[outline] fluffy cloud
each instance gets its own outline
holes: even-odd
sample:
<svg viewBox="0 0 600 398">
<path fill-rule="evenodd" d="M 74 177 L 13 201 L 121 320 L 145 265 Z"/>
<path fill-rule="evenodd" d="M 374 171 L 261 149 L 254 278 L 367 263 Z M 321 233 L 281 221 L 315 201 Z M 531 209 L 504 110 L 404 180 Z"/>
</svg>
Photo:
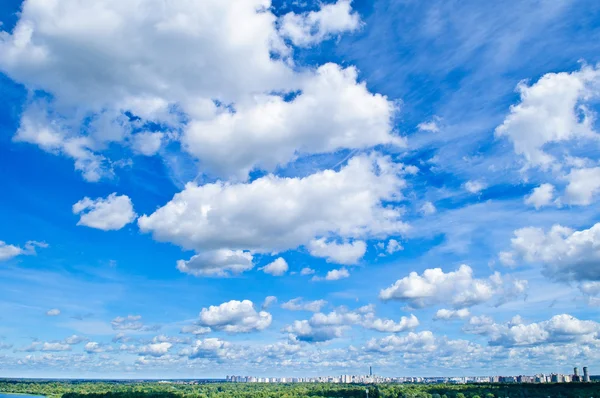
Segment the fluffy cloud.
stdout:
<svg viewBox="0 0 600 398">
<path fill-rule="evenodd" d="M 273 296 L 267 296 L 263 302 L 261 309 L 264 310 L 268 309 L 271 305 L 275 304 L 278 300 L 277 297 Z"/>
<path fill-rule="evenodd" d="M 313 269 L 306 267 L 301 270 L 300 275 L 304 276 L 311 275 L 312 275 L 316 272 Z"/>
<path fill-rule="evenodd" d="M 400 251 L 404 249 L 402 245 L 396 240 L 394 239 L 390 239 L 388 242 L 386 249 L 386 251 L 388 254 L 392 254 L 396 252 Z"/>
<path fill-rule="evenodd" d="M 74 204 L 72 210 L 74 214 L 81 214 L 80 219 L 77 224 L 106 231 L 113 230 L 118 230 L 135 220 L 137 216 L 134 211 L 132 203 L 129 197 L 125 195 L 119 196 L 115 193 L 111 193 L 106 199 L 100 198 L 93 200 L 87 197 Z"/>
<path fill-rule="evenodd" d="M 28 241 L 23 248 L 5 243 L 4 241 L 0 241 L 0 261 L 5 261 L 13 258 L 20 255 L 36 255 L 36 247 L 45 248 L 49 246 L 44 242 Z"/>
<path fill-rule="evenodd" d="M 163 133 L 146 131 L 149 124 L 158 123 L 183 133 L 177 136 L 185 150 L 199 158 L 203 170 L 219 176 L 245 178 L 249 171 L 257 167 L 270 170 L 295 158 L 298 154 L 327 152 L 342 148 L 368 148 L 376 145 L 404 143 L 392 131 L 395 105 L 384 96 L 370 93 L 364 83 L 358 81 L 356 68 L 329 64 L 299 71 L 292 59 L 292 48 L 284 43 L 285 36 L 298 45 L 309 45 L 360 26 L 360 19 L 347 0 L 324 5 L 319 10 L 301 14 L 289 13 L 278 20 L 264 0 L 210 0 L 201 6 L 180 2 L 165 7 L 159 0 L 149 0 L 141 13 L 138 7 L 124 7 L 118 0 L 109 0 L 100 5 L 84 4 L 73 0 L 57 5 L 38 0 L 26 0 L 13 33 L 3 32 L 0 44 L 0 70 L 33 91 L 38 89 L 50 94 L 51 101 L 33 101 L 25 110 L 15 140 L 34 144 L 49 152 L 71 157 L 86 179 L 92 182 L 111 175 L 119 163 L 102 154 L 113 143 L 129 146 L 135 152 L 150 156 L 157 153 L 165 137 Z"/>
<path fill-rule="evenodd" d="M 21 351 L 30 352 L 40 351 L 45 352 L 58 352 L 71 351 L 71 347 L 69 344 L 61 342 L 33 342 L 31 345 L 25 348 L 21 349 Z"/>
<path fill-rule="evenodd" d="M 112 347 L 111 347 L 107 345 L 96 342 L 87 342 L 84 347 L 84 351 L 90 354 L 104 353 L 105 352 L 112 351 Z"/>
<path fill-rule="evenodd" d="M 325 277 L 313 276 L 312 280 L 315 281 L 334 281 L 347 278 L 351 277 L 349 271 L 345 268 L 340 268 L 342 269 L 336 269 L 328 271 Z"/>
<path fill-rule="evenodd" d="M 129 315 L 125 317 L 118 317 L 114 318 L 111 322 L 112 327 L 114 330 L 127 331 L 154 331 L 160 329 L 160 325 L 145 325 L 142 321 L 142 317 L 139 315 Z"/>
<path fill-rule="evenodd" d="M 343 239 L 402 233 L 408 226 L 400 219 L 402 212 L 390 204 L 400 198 L 400 191 L 406 185 L 401 176 L 404 172 L 403 166 L 391 163 L 389 159 L 373 155 L 354 157 L 339 171 L 325 170 L 303 178 L 286 178 L 269 175 L 255 180 L 250 184 L 215 183 L 198 186 L 191 182 L 167 204 L 152 214 L 141 216 L 138 221 L 141 231 L 152 233 L 155 239 L 175 243 L 187 249 L 204 250 L 226 249 L 233 250 L 249 250 L 268 253 L 296 248 L 308 243 L 316 237 L 339 234 Z"/>
<path fill-rule="evenodd" d="M 453 310 L 445 309 L 439 309 L 436 313 L 434 317 L 435 320 L 441 320 L 460 319 L 464 319 L 470 317 L 470 313 L 468 309 L 464 308 L 464 309 Z"/>
<path fill-rule="evenodd" d="M 515 280 L 507 276 L 502 276 L 497 272 L 486 279 L 477 279 L 473 277 L 473 271 L 468 265 L 461 265 L 457 271 L 445 273 L 439 268 L 425 270 L 422 276 L 413 271 L 406 277 L 397 281 L 388 288 L 381 290 L 379 296 L 382 301 L 399 300 L 407 303 L 412 307 L 418 308 L 432 306 L 449 302 L 457 308 L 474 306 L 488 301 L 496 297 L 500 303 L 526 295 L 527 281 L 521 280 Z"/>
<path fill-rule="evenodd" d="M 312 256 L 326 258 L 328 262 L 332 262 L 340 264 L 344 264 L 348 265 L 357 263 L 364 255 L 366 251 L 366 243 L 363 241 L 354 241 L 350 243 L 343 243 L 339 244 L 335 242 L 327 242 L 325 238 L 320 238 L 322 239 L 312 240 L 308 245 L 308 250 Z"/>
<path fill-rule="evenodd" d="M 287 272 L 289 268 L 286 260 L 281 257 L 277 258 L 277 259 L 263 267 L 260 268 L 263 272 L 271 275 L 278 276 L 282 276 Z"/>
<path fill-rule="evenodd" d="M 365 348 L 368 351 L 387 353 L 398 351 L 413 353 L 432 351 L 436 349 L 436 340 L 432 332 L 428 331 L 423 331 L 417 333 L 411 332 L 404 336 L 391 335 L 380 339 L 371 339 L 366 343 Z"/>
<path fill-rule="evenodd" d="M 525 198 L 525 204 L 534 206 L 537 209 L 546 206 L 552 202 L 554 195 L 555 187 L 551 184 L 545 183 L 535 188 L 531 194 Z"/>
<path fill-rule="evenodd" d="M 486 184 L 482 181 L 467 181 L 464 185 L 465 190 L 473 194 L 476 194 L 482 191 L 487 188 L 487 184 Z"/>
<path fill-rule="evenodd" d="M 568 183 L 565 192 L 565 198 L 567 203 L 575 205 L 590 205 L 593 201 L 594 197 L 600 192 L 600 167 L 593 168 L 585 168 L 573 170 L 566 176 Z"/>
<path fill-rule="evenodd" d="M 248 173 L 255 167 L 271 171 L 278 165 L 285 165 L 299 154 L 331 152 L 343 148 L 369 148 L 381 144 L 404 145 L 403 139 L 391 134 L 394 105 L 383 96 L 371 94 L 363 84 L 357 82 L 357 70 L 351 67 L 344 69 L 334 64 L 327 64 L 320 67 L 313 76 L 305 80 L 298 95 L 289 102 L 277 95 L 270 95 L 258 98 L 249 103 L 236 103 L 235 112 L 224 111 L 212 119 L 192 122 L 186 127 L 182 140 L 186 150 L 201 160 L 201 164 L 219 176 L 245 179 Z M 243 141 L 244 146 L 237 145 Z"/>
<path fill-rule="evenodd" d="M 423 215 L 430 215 L 436 213 L 437 210 L 433 204 L 434 203 L 427 201 L 429 202 L 426 202 L 421 206 L 420 211 Z"/>
<path fill-rule="evenodd" d="M 189 261 L 179 260 L 176 267 L 182 272 L 196 276 L 206 276 L 225 277 L 234 274 L 238 274 L 251 269 L 254 267 L 252 254 L 246 251 L 238 250 L 218 249 L 220 250 L 209 250 L 193 256 Z"/>
<path fill-rule="evenodd" d="M 181 333 L 186 334 L 201 335 L 206 334 L 211 332 L 212 330 L 211 328 L 202 326 L 194 325 L 187 325 L 183 327 L 182 326 Z"/>
<path fill-rule="evenodd" d="M 271 314 L 265 311 L 256 312 L 252 301 L 246 300 L 240 301 L 232 300 L 217 306 L 211 306 L 208 308 L 203 308 L 199 316 L 199 324 L 206 327 L 231 333 L 244 333 L 263 330 L 270 326 L 272 319 Z"/>
<path fill-rule="evenodd" d="M 156 154 L 159 150 L 161 146 L 165 134 L 158 132 L 144 132 L 142 133 L 138 133 L 133 136 L 133 149 L 137 152 L 142 154 L 146 156 L 151 156 Z"/>
<path fill-rule="evenodd" d="M 327 300 L 317 300 L 306 302 L 302 301 L 302 297 L 298 297 L 281 304 L 282 308 L 293 311 L 304 311 L 319 312 L 327 304 Z"/>
<path fill-rule="evenodd" d="M 522 260 L 528 263 L 537 263 L 542 264 L 546 275 L 557 280 L 600 280 L 600 222 L 588 229 L 578 231 L 559 225 L 555 225 L 547 232 L 540 228 L 529 227 L 516 230 L 511 241 L 511 251 L 501 253 L 501 259 L 508 265 L 512 265 L 518 260 Z"/>
<path fill-rule="evenodd" d="M 511 107 L 509 115 L 505 119 L 502 125 L 496 129 L 496 136 L 501 137 L 506 137 L 513 143 L 515 152 L 519 155 L 523 155 L 528 164 L 546 169 L 556 165 L 557 160 L 554 155 L 545 151 L 545 146 L 554 143 L 562 143 L 574 140 L 589 139 L 596 139 L 600 137 L 592 130 L 594 116 L 583 103 L 600 95 L 600 70 L 585 65 L 581 70 L 570 73 L 547 73 L 534 84 L 529 87 L 526 82 L 522 82 L 518 85 L 517 89 L 521 97 L 520 103 Z"/>
<path fill-rule="evenodd" d="M 600 343 L 598 336 L 600 329 L 600 324 L 594 321 L 580 320 L 568 314 L 561 314 L 553 317 L 547 321 L 527 324 L 519 317 L 513 318 L 510 322 L 503 324 L 496 324 L 489 318 L 483 318 L 473 317 L 469 324 L 465 331 L 489 336 L 489 345 L 494 345 L 507 347 L 540 345 L 545 344 L 564 344 L 574 342 L 586 343 L 593 342 Z"/>
<path fill-rule="evenodd" d="M 61 314 L 61 311 L 58 309 L 51 309 L 46 312 L 46 315 L 51 316 L 57 316 Z"/>
<path fill-rule="evenodd" d="M 174 345 L 169 342 L 161 342 L 159 343 L 154 343 L 143 346 L 139 348 L 138 353 L 141 355 L 148 355 L 156 357 L 160 357 L 166 355 L 170 349 Z"/>
<path fill-rule="evenodd" d="M 322 5 L 318 11 L 314 11 L 298 14 L 291 12 L 283 16 L 280 22 L 279 32 L 282 36 L 290 39 L 294 45 L 305 47 L 322 41 L 332 36 L 340 34 L 347 31 L 356 31 L 360 26 L 360 18 L 357 13 L 353 12 L 351 6 L 352 0 L 339 0 L 335 3 Z"/>
<path fill-rule="evenodd" d="M 183 351 L 188 355 L 190 359 L 203 358 L 219 358 L 226 357 L 228 353 L 232 346 L 231 343 L 222 340 L 217 338 L 208 338 L 203 340 L 198 340 L 194 343 L 189 351 Z"/>
<path fill-rule="evenodd" d="M 69 345 L 75 345 L 79 344 L 88 340 L 87 338 L 76 335 L 71 335 L 73 336 L 67 337 L 63 342 Z"/>
<path fill-rule="evenodd" d="M 282 330 L 291 334 L 292 338 L 299 341 L 312 342 L 322 342 L 341 337 L 344 331 L 353 326 L 360 326 L 364 328 L 381 332 L 396 333 L 405 331 L 416 328 L 419 324 L 417 317 L 411 314 L 410 317 L 403 316 L 398 322 L 388 319 L 377 318 L 374 312 L 374 306 L 371 305 L 360 308 L 354 311 L 349 311 L 343 307 L 329 313 L 316 313 L 308 320 L 296 321 Z"/>
</svg>

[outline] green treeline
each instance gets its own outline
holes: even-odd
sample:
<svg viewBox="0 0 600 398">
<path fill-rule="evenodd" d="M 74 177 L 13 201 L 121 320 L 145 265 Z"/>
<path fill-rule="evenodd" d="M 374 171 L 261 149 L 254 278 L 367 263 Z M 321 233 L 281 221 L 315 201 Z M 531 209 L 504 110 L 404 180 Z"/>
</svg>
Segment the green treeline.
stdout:
<svg viewBox="0 0 600 398">
<path fill-rule="evenodd" d="M 31 382 L 21 381 L 0 381 L 0 392 L 42 395 L 54 398 L 272 398 L 366 398 L 365 389 L 369 389 L 369 398 L 600 398 L 600 383 L 534 384 L 473 384 L 461 385 L 439 384 L 426 385 L 418 384 L 396 384 L 360 385 L 314 383 L 276 384 L 250 383 L 231 383 L 183 384 L 148 382 L 88 382 L 66 381 Z"/>
</svg>

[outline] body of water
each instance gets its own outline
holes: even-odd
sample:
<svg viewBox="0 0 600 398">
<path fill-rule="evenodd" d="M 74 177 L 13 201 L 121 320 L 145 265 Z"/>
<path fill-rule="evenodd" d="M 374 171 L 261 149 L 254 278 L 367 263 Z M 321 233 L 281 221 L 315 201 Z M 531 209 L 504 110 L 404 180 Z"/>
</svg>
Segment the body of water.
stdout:
<svg viewBox="0 0 600 398">
<path fill-rule="evenodd" d="M 44 396 L 36 395 L 15 394 L 13 394 L 1 393 L 0 391 L 0 398 L 45 398 Z"/>
</svg>

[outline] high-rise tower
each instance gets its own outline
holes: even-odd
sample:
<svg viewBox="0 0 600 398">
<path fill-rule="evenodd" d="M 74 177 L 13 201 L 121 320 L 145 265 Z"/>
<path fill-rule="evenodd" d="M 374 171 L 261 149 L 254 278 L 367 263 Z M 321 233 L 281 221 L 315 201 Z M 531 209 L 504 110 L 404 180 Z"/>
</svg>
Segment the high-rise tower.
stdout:
<svg viewBox="0 0 600 398">
<path fill-rule="evenodd" d="M 583 367 L 583 381 L 586 382 L 590 382 L 590 377 L 588 372 L 588 368 L 587 367 Z"/>
<path fill-rule="evenodd" d="M 372 366 L 370 366 L 369 369 L 369 376 L 372 377 L 373 375 L 372 370 Z"/>
<path fill-rule="evenodd" d="M 573 382 L 577 382 L 581 381 L 580 378 L 578 370 L 578 367 L 574 367 L 574 371 L 572 379 Z"/>
</svg>

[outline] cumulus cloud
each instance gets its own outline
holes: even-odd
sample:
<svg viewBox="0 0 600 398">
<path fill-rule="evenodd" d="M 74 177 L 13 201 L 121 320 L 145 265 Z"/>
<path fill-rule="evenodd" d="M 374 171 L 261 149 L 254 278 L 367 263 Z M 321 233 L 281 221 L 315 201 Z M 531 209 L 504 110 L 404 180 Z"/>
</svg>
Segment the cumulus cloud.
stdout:
<svg viewBox="0 0 600 398">
<path fill-rule="evenodd" d="M 156 357 L 160 357 L 166 355 L 169 351 L 173 345 L 172 343 L 168 342 L 161 342 L 157 343 L 153 343 L 145 345 L 139 348 L 138 353 L 141 355 L 148 355 Z"/>
<path fill-rule="evenodd" d="M 107 150 L 111 144 L 123 145 L 140 154 L 151 156 L 159 152 L 165 133 L 147 131 L 147 125 L 155 123 L 183 133 L 174 136 L 190 154 L 197 157 L 203 170 L 217 176 L 243 178 L 254 168 L 271 169 L 292 160 L 299 154 L 329 152 L 340 148 L 361 149 L 383 144 L 403 145 L 403 141 L 393 132 L 394 104 L 384 96 L 369 92 L 364 82 L 358 82 L 356 68 L 328 64 L 300 71 L 294 64 L 292 47 L 284 43 L 284 36 L 297 45 L 311 45 L 334 35 L 359 29 L 360 19 L 348 0 L 322 6 L 319 10 L 301 14 L 290 13 L 278 19 L 263 0 L 210 0 L 201 6 L 177 3 L 164 7 L 160 0 L 151 0 L 142 14 L 136 7 L 125 7 L 117 0 L 106 1 L 100 6 L 69 0 L 60 6 L 37 0 L 26 0 L 13 33 L 5 32 L 0 47 L 0 70 L 33 91 L 40 90 L 51 94 L 52 101 L 34 101 L 25 108 L 15 140 L 34 144 L 46 151 L 71 157 L 86 180 L 93 181 L 112 176 L 119 161 L 110 160 Z M 67 38 L 78 37 L 77 44 Z M 245 141 L 243 147 L 234 143 Z"/>
<path fill-rule="evenodd" d="M 351 277 L 349 271 L 345 268 L 340 268 L 342 269 L 336 269 L 328 271 L 325 277 L 313 276 L 312 280 L 315 281 L 334 281 L 347 278 Z"/>
<path fill-rule="evenodd" d="M 306 267 L 301 270 L 300 275 L 305 276 L 309 275 L 313 275 L 315 272 L 314 270 L 308 267 Z"/>
<path fill-rule="evenodd" d="M 600 190 L 600 167 L 595 167 L 593 168 L 586 168 L 571 170 L 570 172 L 566 177 L 568 184 L 565 191 L 565 202 L 569 204 L 578 205 L 590 205 Z"/>
<path fill-rule="evenodd" d="M 239 274 L 254 267 L 252 254 L 247 251 L 237 250 L 220 249 L 204 251 L 195 255 L 189 260 L 178 260 L 177 267 L 179 271 L 196 276 L 202 276 L 225 277 L 235 274 Z"/>
<path fill-rule="evenodd" d="M 439 268 L 425 270 L 422 275 L 412 271 L 408 276 L 397 281 L 389 287 L 380 291 L 379 298 L 384 301 L 395 300 L 402 301 L 415 308 L 427 307 L 450 302 L 456 308 L 468 307 L 484 303 L 496 298 L 498 303 L 502 303 L 512 299 L 525 296 L 528 281 L 514 279 L 507 276 L 503 276 L 497 272 L 485 279 L 474 278 L 472 269 L 466 265 L 461 265 L 458 270 L 445 273 Z"/>
<path fill-rule="evenodd" d="M 287 272 L 289 268 L 286 260 L 281 257 L 277 258 L 277 259 L 263 267 L 260 268 L 263 272 L 275 276 L 282 276 Z"/>
<path fill-rule="evenodd" d="M 473 317 L 464 331 L 489 336 L 489 345 L 508 347 L 529 346 L 547 344 L 563 344 L 575 342 L 584 343 L 594 342 L 599 343 L 598 336 L 600 329 L 600 324 L 594 321 L 580 320 L 568 314 L 561 314 L 553 317 L 549 320 L 540 322 L 527 324 L 519 316 L 515 317 L 509 322 L 502 324 L 495 323 L 489 318 Z"/>
<path fill-rule="evenodd" d="M 0 241 L 0 261 L 6 261 L 18 256 L 23 255 L 36 255 L 36 247 L 45 248 L 49 246 L 44 242 L 28 241 L 23 248 L 14 245 L 8 244 L 4 241 Z"/>
<path fill-rule="evenodd" d="M 202 326 L 194 325 L 187 325 L 183 327 L 182 326 L 181 333 L 186 334 L 201 335 L 206 334 L 211 332 L 212 330 L 211 328 Z"/>
<path fill-rule="evenodd" d="M 161 146 L 165 134 L 158 132 L 141 132 L 143 133 L 138 133 L 133 136 L 133 149 L 137 152 L 146 156 L 152 156 L 156 154 L 159 150 Z"/>
<path fill-rule="evenodd" d="M 126 331 L 155 331 L 160 329 L 160 325 L 145 325 L 142 321 L 142 317 L 139 315 L 129 315 L 125 317 L 120 316 L 115 318 L 111 321 L 112 328 L 115 330 Z"/>
<path fill-rule="evenodd" d="M 436 313 L 434 317 L 435 320 L 441 320 L 460 319 L 464 319 L 470 317 L 470 311 L 465 308 L 456 310 L 444 309 L 439 309 Z"/>
<path fill-rule="evenodd" d="M 428 201 L 421 206 L 420 211 L 423 215 L 430 215 L 436 213 L 437 210 L 433 203 Z"/>
<path fill-rule="evenodd" d="M 304 311 L 319 312 L 327 303 L 327 301 L 323 299 L 305 302 L 303 300 L 301 297 L 298 297 L 281 304 L 281 308 L 288 310 L 295 311 Z"/>
<path fill-rule="evenodd" d="M 84 351 L 90 354 L 104 353 L 105 352 L 112 351 L 112 347 L 101 343 L 95 342 L 87 342 L 84 347 Z"/>
<path fill-rule="evenodd" d="M 199 186 L 191 182 L 167 204 L 150 215 L 141 216 L 138 221 L 141 231 L 152 233 L 155 239 L 175 243 L 187 249 L 204 250 L 247 250 L 265 253 L 270 253 L 297 248 L 320 236 L 337 235 L 343 238 L 356 238 L 403 233 L 408 227 L 400 218 L 402 211 L 391 204 L 399 199 L 401 189 L 405 186 L 403 166 L 391 163 L 390 159 L 374 155 L 354 157 L 339 171 L 326 170 L 301 178 L 286 178 L 270 175 L 259 178 L 248 184 L 225 183 L 219 182 Z"/>
<path fill-rule="evenodd" d="M 292 12 L 285 14 L 280 21 L 279 31 L 282 36 L 290 39 L 294 45 L 298 46 L 305 47 L 318 43 L 332 36 L 338 35 L 344 32 L 357 30 L 361 24 L 359 15 L 352 10 L 351 4 L 352 0 L 339 0 L 335 3 L 329 4 L 322 4 L 318 11 L 312 11 L 301 14 L 297 14 Z"/>
<path fill-rule="evenodd" d="M 256 311 L 251 300 L 236 301 L 235 299 L 217 306 L 211 306 L 208 308 L 203 308 L 199 316 L 199 324 L 206 327 L 216 330 L 224 331 L 230 333 L 244 333 L 263 330 L 270 326 L 272 319 L 271 314 L 265 311 Z"/>
<path fill-rule="evenodd" d="M 58 309 L 51 309 L 46 312 L 46 315 L 51 316 L 57 316 L 61 314 L 61 311 Z"/>
<path fill-rule="evenodd" d="M 264 310 L 268 309 L 271 305 L 275 304 L 278 300 L 277 297 L 273 296 L 267 296 L 263 302 L 261 309 Z"/>
<path fill-rule="evenodd" d="M 482 181 L 470 181 L 472 180 L 468 181 L 464 184 L 465 191 L 466 189 L 469 193 L 476 194 L 482 191 L 487 188 L 487 184 Z"/>
<path fill-rule="evenodd" d="M 432 351 L 436 349 L 436 339 L 431 331 L 423 331 L 417 333 L 411 332 L 404 336 L 392 335 L 379 339 L 373 338 L 366 342 L 365 349 L 368 351 L 387 353 L 398 351 L 413 353 Z"/>
<path fill-rule="evenodd" d="M 135 220 L 137 216 L 133 209 L 132 203 L 129 197 L 125 195 L 118 196 L 116 193 L 112 193 L 106 199 L 98 198 L 94 200 L 86 197 L 73 205 L 72 210 L 74 214 L 81 214 L 80 219 L 77 224 L 106 231 L 113 230 L 118 230 Z"/>
<path fill-rule="evenodd" d="M 435 121 L 423 122 L 421 123 L 417 126 L 418 130 L 426 132 L 437 133 L 440 131 L 440 128 L 437 122 L 438 121 L 433 120 Z"/>
<path fill-rule="evenodd" d="M 548 183 L 545 183 L 535 188 L 531 194 L 525 198 L 525 204 L 533 206 L 537 209 L 548 205 L 552 202 L 554 195 L 555 189 L 553 185 Z"/>
<path fill-rule="evenodd" d="M 226 357 L 229 351 L 232 347 L 232 344 L 226 341 L 216 338 L 207 338 L 203 340 L 198 340 L 194 343 L 189 351 L 183 351 L 188 355 L 190 359 L 203 358 L 219 358 Z"/>
<path fill-rule="evenodd" d="M 584 103 L 597 97 L 600 93 L 600 69 L 588 66 L 584 66 L 581 70 L 568 73 L 549 73 L 541 77 L 536 83 L 529 85 L 523 81 L 516 87 L 522 99 L 517 105 L 511 106 L 510 113 L 496 130 L 496 136 L 508 138 L 512 143 L 516 153 L 523 156 L 529 165 L 547 169 L 552 166 L 560 166 L 555 156 L 544 149 L 548 144 L 591 139 L 595 140 L 599 138 L 598 134 L 593 131 L 594 116 Z"/>
<path fill-rule="evenodd" d="M 44 352 L 58 352 L 71 351 L 71 347 L 69 344 L 62 342 L 42 342 L 36 341 L 27 347 L 21 349 L 18 351 L 33 352 L 39 351 Z"/>
<path fill-rule="evenodd" d="M 295 321 L 290 325 L 284 328 L 283 331 L 290 333 L 294 340 L 316 343 L 330 340 L 341 337 L 346 330 L 353 326 L 360 326 L 364 328 L 381 332 L 396 333 L 405 331 L 416 328 L 419 324 L 417 317 L 411 314 L 409 317 L 403 316 L 399 321 L 377 318 L 374 312 L 374 306 L 370 305 L 361 307 L 354 311 L 341 307 L 329 313 L 316 313 L 308 320 Z"/>
<path fill-rule="evenodd" d="M 332 262 L 340 264 L 356 264 L 364 255 L 366 251 L 366 243 L 363 241 L 355 241 L 348 243 L 327 242 L 325 238 L 313 240 L 308 244 L 308 251 L 312 256 L 326 258 L 328 262 Z"/>
<path fill-rule="evenodd" d="M 530 227 L 514 230 L 514 236 L 511 240 L 511 250 L 500 253 L 500 258 L 508 265 L 513 265 L 518 259 L 528 263 L 541 264 L 546 275 L 555 280 L 580 281 L 586 280 L 595 281 L 600 280 L 600 222 L 590 228 L 579 231 L 559 225 L 555 225 L 547 232 L 540 228 Z"/>
<path fill-rule="evenodd" d="M 73 336 L 67 337 L 63 342 L 69 345 L 75 345 L 88 341 L 88 339 L 84 337 L 76 335 L 71 335 Z"/>
</svg>

